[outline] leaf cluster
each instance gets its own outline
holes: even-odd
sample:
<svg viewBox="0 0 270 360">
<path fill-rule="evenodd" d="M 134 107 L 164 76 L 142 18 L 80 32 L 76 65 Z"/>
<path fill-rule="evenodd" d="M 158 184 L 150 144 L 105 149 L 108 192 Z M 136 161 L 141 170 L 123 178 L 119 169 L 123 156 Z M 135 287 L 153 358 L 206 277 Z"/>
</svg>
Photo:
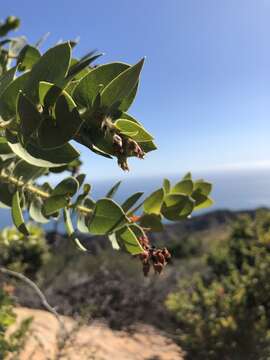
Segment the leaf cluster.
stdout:
<svg viewBox="0 0 270 360">
<path fill-rule="evenodd" d="M 81 250 L 86 250 L 78 240 L 77 230 L 95 235 L 108 235 L 115 249 L 123 248 L 132 254 L 144 252 L 139 239 L 145 237 L 145 230 L 162 230 L 162 218 L 175 221 L 187 218 L 194 210 L 212 205 L 209 195 L 211 191 L 211 184 L 202 180 L 193 181 L 190 174 L 185 175 L 184 179 L 171 188 L 170 182 L 165 180 L 163 186 L 137 205 L 142 193 L 134 193 L 120 205 L 112 199 L 119 185 L 115 185 L 104 198 L 94 201 L 91 196 L 91 185 L 85 182 L 85 174 L 78 174 L 80 163 L 80 155 L 74 144 L 82 144 L 96 154 L 109 158 L 116 158 L 118 163 L 123 170 L 128 170 L 128 158 L 135 157 L 142 159 L 147 153 L 156 149 L 153 137 L 137 119 L 127 113 L 136 95 L 144 59 L 133 65 L 117 62 L 100 65 L 92 65 L 103 54 L 91 52 L 80 59 L 75 58 L 72 52 L 77 43 L 71 41 L 59 43 L 42 54 L 39 49 L 40 41 L 35 45 L 28 44 L 26 38 L 18 37 L 2 43 L 2 49 L 6 54 L 8 61 L 3 65 L 0 80 L 0 202 L 2 206 L 10 208 L 14 224 L 26 237 L 30 234 L 24 220 L 24 211 L 28 212 L 32 220 L 43 224 L 62 215 L 69 235 Z M 54 186 L 47 183 L 40 184 L 39 180 L 41 176 L 69 171 L 70 175 Z M 73 214 L 78 225 L 74 228 Z"/>
</svg>

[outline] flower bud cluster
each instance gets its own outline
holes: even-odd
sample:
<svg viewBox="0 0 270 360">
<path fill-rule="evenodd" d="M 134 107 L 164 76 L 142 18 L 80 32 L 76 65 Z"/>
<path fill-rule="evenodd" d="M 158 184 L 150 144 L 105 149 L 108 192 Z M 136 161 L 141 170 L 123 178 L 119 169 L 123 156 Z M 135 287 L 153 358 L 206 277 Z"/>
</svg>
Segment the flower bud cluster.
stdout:
<svg viewBox="0 0 270 360">
<path fill-rule="evenodd" d="M 120 133 L 119 131 L 114 125 L 112 121 L 109 117 L 105 117 L 107 118 L 103 119 L 101 128 L 104 132 L 106 137 L 106 134 L 110 134 L 112 137 L 113 148 L 116 156 L 118 160 L 118 165 L 125 171 L 129 171 L 129 168 L 127 160 L 129 156 L 134 156 L 140 159 L 144 158 L 145 154 L 139 144 L 134 140 Z"/>
<path fill-rule="evenodd" d="M 147 236 L 142 236 L 139 240 L 144 250 L 145 251 L 141 254 L 139 256 L 142 262 L 143 266 L 143 270 L 144 276 L 147 276 L 150 270 L 151 266 L 152 266 L 155 272 L 156 273 L 160 274 L 164 268 L 171 258 L 171 254 L 170 253 L 166 248 L 158 249 L 152 246 L 150 246 L 149 239 Z"/>
</svg>

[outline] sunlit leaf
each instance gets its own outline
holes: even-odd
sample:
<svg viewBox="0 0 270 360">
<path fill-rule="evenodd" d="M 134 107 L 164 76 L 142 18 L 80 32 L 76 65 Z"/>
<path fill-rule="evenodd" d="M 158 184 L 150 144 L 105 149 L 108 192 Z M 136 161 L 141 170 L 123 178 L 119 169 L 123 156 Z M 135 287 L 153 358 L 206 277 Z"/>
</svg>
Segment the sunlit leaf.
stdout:
<svg viewBox="0 0 270 360">
<path fill-rule="evenodd" d="M 17 65 L 19 66 L 19 70 L 22 71 L 30 70 L 36 62 L 40 59 L 41 55 L 38 49 L 32 46 L 29 45 L 25 45 L 27 46 L 24 46 L 22 50 L 21 50 L 17 60 Z"/>
<path fill-rule="evenodd" d="M 135 193 L 125 200 L 123 204 L 121 205 L 123 210 L 126 212 L 130 210 L 136 203 L 141 197 L 143 194 L 143 192 L 139 192 Z"/>
<path fill-rule="evenodd" d="M 87 249 L 85 248 L 77 237 L 74 231 L 73 225 L 71 220 L 70 213 L 69 209 L 65 208 L 64 209 L 64 221 L 67 233 L 73 240 L 78 248 L 82 251 L 87 251 Z"/>
<path fill-rule="evenodd" d="M 71 49 L 70 44 L 67 42 L 55 46 L 51 48 L 36 62 L 31 71 L 25 89 L 26 93 L 33 102 L 38 103 L 39 99 L 39 90 L 38 90 L 40 81 L 46 81 L 52 83 L 61 88 L 67 83 L 65 76 L 67 74 L 70 62 L 71 54 Z"/>
<path fill-rule="evenodd" d="M 164 192 L 163 188 L 160 189 L 154 192 L 149 196 L 145 199 L 143 208 L 144 208 L 145 213 L 152 214 L 160 214 L 160 212 L 164 198 Z"/>
<path fill-rule="evenodd" d="M 129 222 L 129 221 L 125 214 L 120 206 L 110 199 L 101 199 L 97 201 L 93 215 L 89 225 L 89 233 L 96 235 L 101 235 L 109 233 L 116 230 L 124 225 Z"/>
<path fill-rule="evenodd" d="M 47 223 L 50 221 L 49 218 L 45 217 L 43 214 L 42 210 L 43 206 L 43 201 L 38 197 L 32 198 L 29 210 L 29 214 L 32 219 L 37 222 L 43 224 Z"/>
<path fill-rule="evenodd" d="M 101 104 L 104 106 L 109 108 L 113 106 L 119 106 L 124 99 L 129 95 L 138 83 L 139 77 L 144 62 L 144 58 L 135 65 L 131 67 L 124 71 L 111 81 L 101 92 Z"/>
<path fill-rule="evenodd" d="M 54 196 L 64 195 L 70 197 L 71 197 L 77 192 L 79 188 L 79 184 L 75 177 L 70 177 L 63 180 L 53 189 L 52 194 Z"/>
<path fill-rule="evenodd" d="M 14 224 L 18 230 L 22 233 L 27 236 L 29 235 L 29 233 L 25 224 L 24 220 L 20 203 L 20 198 L 19 191 L 16 191 L 12 198 L 12 209 L 11 214 L 12 212 L 12 217 Z"/>
<path fill-rule="evenodd" d="M 106 198 L 113 198 L 113 197 L 116 193 L 118 189 L 121 184 L 121 181 L 118 182 L 110 189 L 106 195 Z"/>
</svg>

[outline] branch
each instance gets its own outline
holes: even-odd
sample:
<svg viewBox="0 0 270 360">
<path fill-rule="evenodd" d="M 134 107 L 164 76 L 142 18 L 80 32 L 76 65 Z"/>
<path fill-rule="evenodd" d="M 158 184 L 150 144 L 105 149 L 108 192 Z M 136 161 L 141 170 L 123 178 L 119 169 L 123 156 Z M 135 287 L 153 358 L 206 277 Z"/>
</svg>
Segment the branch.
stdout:
<svg viewBox="0 0 270 360">
<path fill-rule="evenodd" d="M 18 188 L 23 188 L 30 193 L 31 193 L 44 199 L 50 198 L 50 194 L 47 192 L 32 184 L 25 183 L 25 182 L 11 175 L 9 175 L 3 171 L 0 174 L 0 179 L 9 183 L 17 187 Z M 92 209 L 79 205 L 76 208 L 78 211 L 87 215 L 91 214 L 92 213 Z M 72 206 L 73 205 L 69 206 L 72 207 Z"/>
<path fill-rule="evenodd" d="M 13 277 L 22 281 L 32 288 L 38 296 L 40 299 L 42 304 L 46 310 L 53 314 L 59 323 L 62 334 L 65 336 L 67 335 L 67 330 L 64 323 L 61 318 L 57 311 L 49 304 L 45 296 L 37 285 L 31 280 L 24 275 L 20 273 L 13 271 L 3 267 L 0 267 L 0 272 L 5 275 L 7 275 Z"/>
</svg>

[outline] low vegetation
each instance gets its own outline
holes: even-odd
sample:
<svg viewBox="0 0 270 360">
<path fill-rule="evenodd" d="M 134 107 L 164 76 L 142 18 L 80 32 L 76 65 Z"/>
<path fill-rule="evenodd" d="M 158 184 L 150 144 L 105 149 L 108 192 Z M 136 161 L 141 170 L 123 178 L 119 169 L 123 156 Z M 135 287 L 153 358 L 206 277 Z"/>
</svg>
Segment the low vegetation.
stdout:
<svg viewBox="0 0 270 360">
<path fill-rule="evenodd" d="M 192 280 L 185 281 L 182 278 L 179 282 L 179 290 L 169 295 L 166 303 L 169 310 L 174 314 L 179 330 L 179 342 L 187 351 L 189 359 L 266 359 L 270 352 L 270 286 L 269 282 L 270 270 L 270 214 L 266 211 L 259 211 L 254 219 L 246 215 L 242 215 L 234 225 L 230 238 L 220 244 L 216 244 L 216 248 L 207 255 L 206 262 L 208 267 L 204 274 L 194 274 Z"/>
</svg>

